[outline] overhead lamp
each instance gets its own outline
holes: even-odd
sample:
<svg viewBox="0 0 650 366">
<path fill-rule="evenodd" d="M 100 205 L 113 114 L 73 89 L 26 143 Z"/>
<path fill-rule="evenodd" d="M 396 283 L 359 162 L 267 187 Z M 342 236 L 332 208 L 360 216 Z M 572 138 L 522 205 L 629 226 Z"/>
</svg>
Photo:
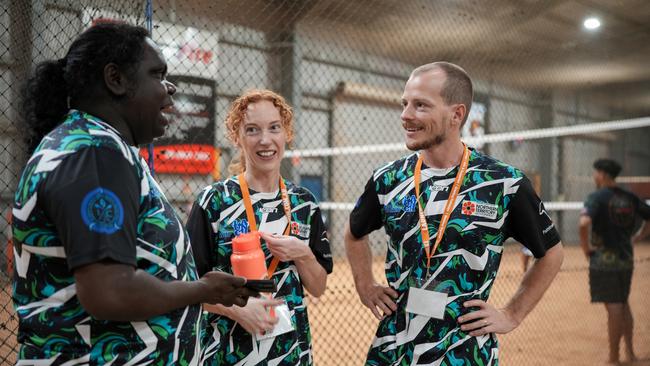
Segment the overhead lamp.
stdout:
<svg viewBox="0 0 650 366">
<path fill-rule="evenodd" d="M 599 19 L 595 17 L 590 17 L 586 19 L 585 19 L 583 23 L 583 25 L 586 29 L 590 30 L 594 30 L 600 27 L 601 25 L 601 23 Z"/>
</svg>

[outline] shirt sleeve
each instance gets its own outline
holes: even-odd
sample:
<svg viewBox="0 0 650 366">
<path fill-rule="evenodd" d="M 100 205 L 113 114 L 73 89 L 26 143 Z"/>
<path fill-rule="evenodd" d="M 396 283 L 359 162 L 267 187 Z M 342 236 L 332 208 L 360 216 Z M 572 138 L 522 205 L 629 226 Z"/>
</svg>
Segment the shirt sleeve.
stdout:
<svg viewBox="0 0 650 366">
<path fill-rule="evenodd" d="M 365 187 L 364 191 L 357 201 L 355 206 L 350 215 L 349 221 L 351 234 L 357 238 L 361 238 L 370 233 L 381 228 L 383 224 L 381 214 L 381 207 L 375 188 L 375 182 L 371 176 Z"/>
<path fill-rule="evenodd" d="M 650 220 L 650 207 L 643 199 L 639 199 L 639 201 L 638 212 L 642 219 L 646 220 Z"/>
<path fill-rule="evenodd" d="M 196 266 L 199 276 L 202 276 L 206 273 L 212 270 L 211 259 L 213 251 L 214 235 L 207 214 L 197 200 L 193 205 L 187 221 L 186 227 L 189 235 Z"/>
<path fill-rule="evenodd" d="M 508 215 L 507 224 L 508 234 L 531 251 L 536 258 L 540 258 L 544 256 L 547 250 L 559 243 L 560 239 L 559 234 L 545 208 L 543 203 L 534 190 L 529 180 L 525 177 L 523 177 L 519 186 L 518 190 L 510 204 Z"/>
<path fill-rule="evenodd" d="M 66 158 L 48 177 L 40 193 L 45 197 L 44 211 L 54 224 L 64 247 L 69 270 L 107 259 L 132 266 L 136 265 L 137 219 L 139 210 L 140 190 L 140 181 L 137 175 L 137 171 L 120 152 L 108 148 L 92 147 L 83 149 Z"/>
<path fill-rule="evenodd" d="M 325 224 L 323 220 L 321 210 L 317 207 L 311 219 L 311 223 L 309 243 L 310 248 L 314 254 L 319 264 L 325 269 L 328 274 L 333 272 L 333 264 L 330 243 L 328 238 Z"/>
</svg>

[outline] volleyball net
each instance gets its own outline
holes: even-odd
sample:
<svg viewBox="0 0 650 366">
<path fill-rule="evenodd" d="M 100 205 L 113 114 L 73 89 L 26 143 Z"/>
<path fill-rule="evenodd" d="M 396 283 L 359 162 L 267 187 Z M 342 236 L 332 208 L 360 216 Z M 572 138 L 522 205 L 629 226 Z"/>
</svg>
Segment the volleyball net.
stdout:
<svg viewBox="0 0 650 366">
<path fill-rule="evenodd" d="M 643 198 L 650 199 L 650 176 L 646 175 L 645 157 L 632 148 L 638 136 L 646 136 L 650 130 L 650 117 L 583 123 L 573 125 L 513 131 L 498 132 L 499 127 L 508 125 L 501 121 L 489 119 L 496 132 L 476 134 L 467 133 L 462 137 L 465 143 L 523 170 L 529 177 L 556 221 L 566 243 L 577 243 L 577 219 L 587 194 L 595 189 L 592 174 L 594 161 L 599 158 L 611 158 L 619 161 L 624 168 L 622 176 L 618 177 L 617 182 Z M 373 118 L 373 127 L 363 123 L 367 115 L 353 116 L 341 116 L 341 121 L 333 122 L 341 127 L 336 131 L 350 140 L 355 139 L 366 144 L 298 149 L 285 152 L 285 156 L 294 171 L 309 170 L 315 166 L 324 168 L 330 177 L 326 183 L 328 195 L 321 201 L 321 208 L 329 212 L 333 227 L 343 227 L 345 221 L 373 170 L 408 153 L 403 138 L 399 116 L 398 93 L 389 99 L 384 91 L 382 101 L 390 100 L 395 107 L 392 119 L 380 120 L 380 115 Z M 392 139 L 394 142 L 373 143 L 379 135 L 381 139 Z M 475 123 L 476 113 L 471 113 L 467 124 Z M 486 125 L 486 120 L 481 120 L 482 125 Z"/>
</svg>

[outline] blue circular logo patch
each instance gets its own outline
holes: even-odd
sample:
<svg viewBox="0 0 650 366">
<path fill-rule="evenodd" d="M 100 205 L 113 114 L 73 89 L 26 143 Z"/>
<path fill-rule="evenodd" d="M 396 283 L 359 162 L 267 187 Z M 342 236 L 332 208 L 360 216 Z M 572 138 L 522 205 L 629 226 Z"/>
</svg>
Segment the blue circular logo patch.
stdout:
<svg viewBox="0 0 650 366">
<path fill-rule="evenodd" d="M 91 231 L 107 234 L 112 234 L 123 227 L 124 213 L 122 204 L 118 197 L 111 191 L 107 189 L 99 187 L 89 192 L 84 198 L 81 205 L 81 215 L 84 222 Z"/>
</svg>

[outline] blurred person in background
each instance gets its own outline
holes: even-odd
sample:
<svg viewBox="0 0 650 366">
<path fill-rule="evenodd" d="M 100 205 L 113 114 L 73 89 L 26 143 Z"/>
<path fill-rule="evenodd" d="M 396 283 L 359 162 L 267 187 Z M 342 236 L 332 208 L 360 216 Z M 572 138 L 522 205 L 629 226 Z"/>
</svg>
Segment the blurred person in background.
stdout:
<svg viewBox="0 0 650 366">
<path fill-rule="evenodd" d="M 137 147 L 163 135 L 169 122 L 165 115 L 172 108 L 175 86 L 166 80 L 167 66 L 160 50 L 145 29 L 125 24 L 100 24 L 87 29 L 73 41 L 64 58 L 39 64 L 27 82 L 24 109 L 28 144 L 33 152 L 22 174 L 15 196 L 13 211 L 13 233 L 15 244 L 13 300 L 19 321 L 18 340 L 20 345 L 17 365 L 114 364 L 198 365 L 200 361 L 201 303 L 215 303 L 245 305 L 248 297 L 257 293 L 243 287 L 247 280 L 224 273 L 210 272 L 198 278 L 190 244 L 183 225 L 138 153 Z"/>
<path fill-rule="evenodd" d="M 281 176 L 280 167 L 286 145 L 292 141 L 294 134 L 292 110 L 283 97 L 269 90 L 252 90 L 243 94 L 232 103 L 225 122 L 227 136 L 239 151 L 239 161 L 230 165 L 231 177 L 207 187 L 200 193 L 191 211 L 187 224 L 200 273 L 215 269 L 231 273 L 232 240 L 239 234 L 259 230 L 263 240 L 262 245 L 270 278 L 276 281 L 278 288 L 272 299 L 251 299 L 246 306 L 228 308 L 218 305 L 207 307 L 210 312 L 204 361 L 206 365 L 308 365 L 313 363 L 310 331 L 305 290 L 317 298 L 325 292 L 327 277 L 333 266 L 328 238 L 320 209 L 314 196 L 311 192 L 286 180 Z M 284 305 L 291 321 L 278 333 L 280 310 Z M 269 307 L 275 307 L 275 316 L 269 312 Z"/>
<path fill-rule="evenodd" d="M 351 214 L 345 233 L 345 245 L 359 297 L 380 322 L 366 360 L 366 365 L 400 365 L 431 364 L 485 365 L 498 363 L 498 347 L 496 333 L 507 333 L 516 328 L 539 301 L 559 271 L 563 258 L 563 250 L 558 233 L 530 182 L 520 170 L 470 148 L 461 141 L 460 132 L 472 103 L 472 82 L 466 72 L 455 64 L 437 62 L 415 68 L 406 84 L 402 98 L 402 123 L 408 148 L 416 152 L 376 169 Z M 523 277 L 520 287 L 503 309 L 499 309 L 487 302 L 499 268 L 504 242 L 510 236 L 529 248 L 537 259 Z M 367 235 L 382 226 L 389 237 L 385 269 L 388 287 L 376 282 L 372 274 L 372 257 Z"/>
<path fill-rule="evenodd" d="M 619 361 L 619 344 L 623 337 L 627 357 L 630 362 L 636 360 L 633 345 L 633 316 L 628 302 L 634 265 L 632 242 L 645 238 L 650 232 L 648 221 L 650 217 L 650 206 L 633 194 L 617 186 L 615 180 L 622 168 L 616 161 L 608 159 L 599 159 L 593 163 L 593 177 L 597 190 L 589 195 L 585 201 L 579 222 L 580 243 L 585 256 L 589 261 L 589 279 L 591 302 L 604 303 L 608 316 L 609 362 L 616 365 Z M 638 218 L 646 221 L 643 229 L 633 238 Z"/>
</svg>

